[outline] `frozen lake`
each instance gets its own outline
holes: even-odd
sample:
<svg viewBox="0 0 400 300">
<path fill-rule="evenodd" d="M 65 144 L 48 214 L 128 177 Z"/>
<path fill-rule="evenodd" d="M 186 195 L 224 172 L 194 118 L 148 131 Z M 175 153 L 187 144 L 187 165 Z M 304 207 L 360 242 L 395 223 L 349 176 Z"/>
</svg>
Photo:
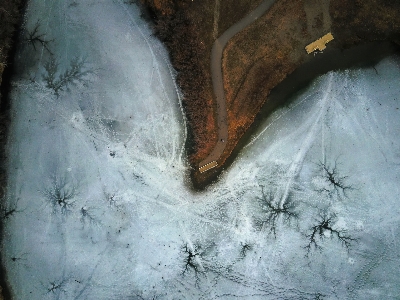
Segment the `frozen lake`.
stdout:
<svg viewBox="0 0 400 300">
<path fill-rule="evenodd" d="M 165 49 L 152 35 L 136 6 L 120 0 L 30 0 L 27 11 L 24 36 L 18 51 L 17 74 L 12 87 L 12 125 L 9 140 L 8 190 L 3 209 L 4 232 L 1 251 L 14 299 L 366 299 L 398 299 L 400 295 L 400 209 L 399 205 L 400 147 L 400 58 L 390 57 L 369 69 L 331 72 L 319 78 L 297 95 L 295 100 L 269 117 L 218 183 L 201 193 L 191 192 L 184 150 L 186 137 L 185 120 L 180 103 L 181 96 Z"/>
</svg>

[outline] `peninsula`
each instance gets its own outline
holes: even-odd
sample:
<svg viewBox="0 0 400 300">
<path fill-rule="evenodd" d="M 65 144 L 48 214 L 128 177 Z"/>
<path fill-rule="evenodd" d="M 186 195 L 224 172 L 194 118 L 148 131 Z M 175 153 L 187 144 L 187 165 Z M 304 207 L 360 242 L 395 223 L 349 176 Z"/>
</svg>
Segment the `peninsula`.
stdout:
<svg viewBox="0 0 400 300">
<path fill-rule="evenodd" d="M 154 24 L 155 33 L 165 44 L 169 51 L 173 65 L 178 72 L 177 81 L 184 94 L 184 106 L 189 125 L 189 138 L 187 144 L 187 152 L 192 171 L 192 180 L 195 188 L 202 188 L 217 178 L 221 171 L 231 163 L 240 146 L 257 123 L 257 118 L 265 117 L 290 98 L 291 94 L 317 76 L 333 69 L 355 67 L 373 63 L 387 55 L 396 52 L 400 44 L 400 2 L 390 0 L 300 0 L 296 1 L 282 0 L 271 1 L 251 0 L 205 0 L 201 1 L 153 0 L 141 0 L 148 10 Z M 324 44 L 307 52 L 306 47 L 319 40 Z"/>
</svg>

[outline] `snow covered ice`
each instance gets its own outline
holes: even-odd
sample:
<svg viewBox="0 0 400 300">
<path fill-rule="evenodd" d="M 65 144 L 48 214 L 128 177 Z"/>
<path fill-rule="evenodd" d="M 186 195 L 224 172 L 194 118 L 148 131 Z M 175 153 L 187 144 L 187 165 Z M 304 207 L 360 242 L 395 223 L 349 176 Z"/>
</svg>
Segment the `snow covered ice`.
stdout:
<svg viewBox="0 0 400 300">
<path fill-rule="evenodd" d="M 25 25 L 25 35 L 39 25 L 39 31 L 48 42 L 47 47 L 21 42 L 12 93 L 12 125 L 9 141 L 9 182 L 3 211 L 4 229 L 2 254 L 14 299 L 397 299 L 400 295 L 400 218 L 399 198 L 400 152 L 400 60 L 394 57 L 385 59 L 373 68 L 327 73 L 299 93 L 291 104 L 275 112 L 265 123 L 219 182 L 202 193 L 194 193 L 189 188 L 184 150 L 186 123 L 180 103 L 181 99 L 165 49 L 152 35 L 136 6 L 121 1 L 59 0 L 55 1 L 31 0 L 28 7 Z"/>
</svg>

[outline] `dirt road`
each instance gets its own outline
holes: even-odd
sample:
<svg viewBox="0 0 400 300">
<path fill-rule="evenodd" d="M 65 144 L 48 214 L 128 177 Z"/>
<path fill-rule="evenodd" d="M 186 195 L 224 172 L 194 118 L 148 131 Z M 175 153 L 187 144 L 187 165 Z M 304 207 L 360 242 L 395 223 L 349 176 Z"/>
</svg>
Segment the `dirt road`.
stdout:
<svg viewBox="0 0 400 300">
<path fill-rule="evenodd" d="M 273 4 L 276 0 L 264 0 L 259 6 L 238 22 L 233 25 L 228 29 L 217 39 L 215 41 L 212 48 L 211 57 L 211 67 L 213 90 L 217 106 L 217 112 L 218 142 L 207 158 L 200 162 L 199 167 L 201 167 L 213 161 L 217 161 L 223 153 L 228 139 L 228 126 L 226 102 L 223 83 L 222 64 L 222 53 L 228 41 L 236 34 L 252 23 L 264 14 Z"/>
</svg>

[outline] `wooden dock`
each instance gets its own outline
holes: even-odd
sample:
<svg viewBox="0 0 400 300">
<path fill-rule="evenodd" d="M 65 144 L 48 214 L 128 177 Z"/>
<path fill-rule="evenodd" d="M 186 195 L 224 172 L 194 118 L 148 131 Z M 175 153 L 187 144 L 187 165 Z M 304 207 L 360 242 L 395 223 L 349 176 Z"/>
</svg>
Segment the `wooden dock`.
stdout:
<svg viewBox="0 0 400 300">
<path fill-rule="evenodd" d="M 209 163 L 200 167 L 199 168 L 200 173 L 206 172 L 207 171 L 219 165 L 218 164 L 216 161 L 213 161 Z"/>
<path fill-rule="evenodd" d="M 322 51 L 325 49 L 326 49 L 326 44 L 333 40 L 334 38 L 332 34 L 333 33 L 329 33 L 325 35 L 312 43 L 311 43 L 305 47 L 305 49 L 307 52 L 309 54 L 317 50 Z"/>
</svg>

